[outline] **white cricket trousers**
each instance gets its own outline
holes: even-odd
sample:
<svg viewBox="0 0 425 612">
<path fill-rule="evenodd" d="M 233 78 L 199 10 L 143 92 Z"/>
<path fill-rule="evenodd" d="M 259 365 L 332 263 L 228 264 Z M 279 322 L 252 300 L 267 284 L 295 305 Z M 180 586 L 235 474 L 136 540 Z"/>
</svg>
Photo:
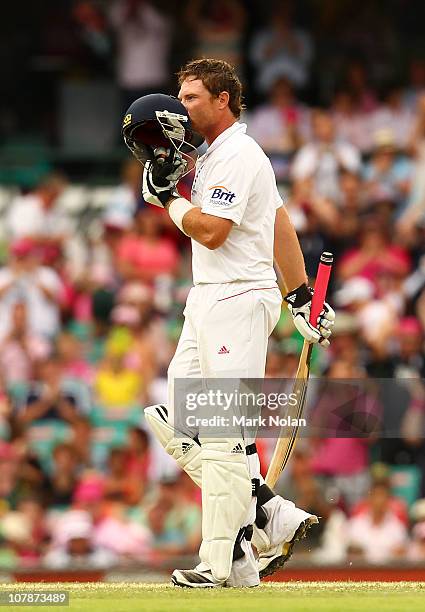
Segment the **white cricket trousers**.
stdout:
<svg viewBox="0 0 425 612">
<path fill-rule="evenodd" d="M 200 284 L 193 287 L 189 293 L 184 313 L 185 321 L 175 354 L 168 368 L 168 402 L 169 420 L 173 424 L 174 406 L 174 378 L 264 378 L 268 339 L 279 319 L 282 301 L 281 293 L 275 281 L 241 281 L 222 284 Z M 191 431 L 191 438 L 199 432 Z"/>
</svg>

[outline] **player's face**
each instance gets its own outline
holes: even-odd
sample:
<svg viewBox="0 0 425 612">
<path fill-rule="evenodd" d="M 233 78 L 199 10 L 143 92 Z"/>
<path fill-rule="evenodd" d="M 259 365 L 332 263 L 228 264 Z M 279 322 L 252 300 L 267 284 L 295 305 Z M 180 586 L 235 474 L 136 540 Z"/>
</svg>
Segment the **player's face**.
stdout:
<svg viewBox="0 0 425 612">
<path fill-rule="evenodd" d="M 200 79 L 192 79 L 188 78 L 182 83 L 178 97 L 187 110 L 194 129 L 204 137 L 210 128 L 217 122 L 218 116 L 218 99 L 213 97 L 204 85 Z"/>
</svg>

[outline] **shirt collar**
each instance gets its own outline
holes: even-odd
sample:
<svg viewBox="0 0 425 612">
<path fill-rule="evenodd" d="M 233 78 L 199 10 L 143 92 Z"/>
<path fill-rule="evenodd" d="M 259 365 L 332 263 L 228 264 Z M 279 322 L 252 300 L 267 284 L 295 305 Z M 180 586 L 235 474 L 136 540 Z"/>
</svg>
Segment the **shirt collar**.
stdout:
<svg viewBox="0 0 425 612">
<path fill-rule="evenodd" d="M 221 133 L 210 145 L 205 153 L 202 157 L 207 156 L 211 153 L 217 148 L 226 140 L 234 134 L 238 132 L 245 133 L 247 128 L 247 124 L 236 121 L 235 123 Z"/>
</svg>

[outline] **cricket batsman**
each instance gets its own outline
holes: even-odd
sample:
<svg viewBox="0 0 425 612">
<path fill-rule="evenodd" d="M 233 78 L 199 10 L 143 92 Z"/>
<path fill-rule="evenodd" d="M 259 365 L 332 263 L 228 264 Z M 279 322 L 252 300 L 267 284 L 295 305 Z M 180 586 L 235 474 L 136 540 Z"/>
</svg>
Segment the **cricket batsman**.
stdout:
<svg viewBox="0 0 425 612">
<path fill-rule="evenodd" d="M 201 59 L 190 62 L 180 70 L 178 99 L 160 94 L 145 95 L 130 106 L 123 120 L 123 136 L 128 147 L 144 166 L 142 191 L 145 202 L 164 208 L 180 231 L 191 238 L 194 287 L 190 291 L 184 312 L 185 321 L 177 348 L 168 370 L 168 406 L 156 405 L 145 409 L 146 418 L 164 448 L 202 489 L 202 542 L 199 553 L 201 562 L 192 570 L 175 569 L 171 581 L 178 586 L 197 588 L 231 586 L 257 586 L 261 578 L 282 567 L 291 554 L 293 545 L 319 519 L 277 495 L 263 482 L 254 440 L 245 438 L 243 430 L 227 439 L 196 430 L 178 431 L 175 426 L 174 380 L 188 378 L 264 378 L 268 339 L 279 318 L 282 300 L 273 265 L 274 260 L 289 291 L 285 298 L 298 330 L 308 342 L 328 345 L 334 318 L 333 311 L 326 303 L 314 328 L 309 322 L 312 293 L 308 287 L 303 257 L 297 236 L 279 194 L 270 161 L 257 143 L 246 134 L 246 125 L 238 121 L 242 108 L 242 87 L 233 67 L 223 60 Z M 205 139 L 208 149 L 197 159 L 190 202 L 180 195 L 176 186 L 181 177 L 190 170 L 189 152 L 195 150 Z M 259 556 L 255 558 L 250 542 L 255 545 Z"/>
</svg>

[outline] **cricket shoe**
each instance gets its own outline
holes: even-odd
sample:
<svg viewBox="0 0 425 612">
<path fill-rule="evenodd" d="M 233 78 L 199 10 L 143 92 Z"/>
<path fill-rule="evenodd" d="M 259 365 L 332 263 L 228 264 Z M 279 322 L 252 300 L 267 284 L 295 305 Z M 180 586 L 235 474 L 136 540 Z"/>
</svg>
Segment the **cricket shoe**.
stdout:
<svg viewBox="0 0 425 612">
<path fill-rule="evenodd" d="M 201 569 L 205 564 L 201 563 L 194 570 L 174 570 L 171 577 L 171 582 L 177 586 L 189 588 L 217 588 L 225 586 L 225 581 L 219 581 L 214 578 L 210 569 Z"/>
<path fill-rule="evenodd" d="M 263 578 L 272 574 L 279 569 L 281 569 L 290 558 L 292 554 L 295 543 L 306 536 L 308 529 L 314 524 L 319 522 L 318 517 L 312 514 L 310 517 L 302 521 L 295 533 L 293 538 L 289 541 L 274 547 L 266 552 L 260 553 L 258 560 L 259 578 Z"/>
<path fill-rule="evenodd" d="M 258 566 L 260 578 L 263 578 L 282 568 L 292 555 L 295 543 L 306 536 L 308 529 L 319 521 L 318 517 L 296 507 L 294 503 L 277 495 L 262 506 L 267 515 L 267 522 L 263 529 L 254 528 L 253 543 L 257 549 L 258 555 Z"/>
<path fill-rule="evenodd" d="M 194 570 L 174 570 L 171 580 L 174 585 L 191 588 L 238 587 L 254 587 L 259 586 L 260 580 L 257 560 L 254 555 L 250 540 L 245 538 L 246 529 L 249 529 L 249 533 L 252 533 L 252 528 L 242 528 L 239 533 L 235 544 L 234 559 L 232 563 L 231 572 L 226 581 L 217 581 L 213 576 L 208 564 L 200 562 Z"/>
</svg>

